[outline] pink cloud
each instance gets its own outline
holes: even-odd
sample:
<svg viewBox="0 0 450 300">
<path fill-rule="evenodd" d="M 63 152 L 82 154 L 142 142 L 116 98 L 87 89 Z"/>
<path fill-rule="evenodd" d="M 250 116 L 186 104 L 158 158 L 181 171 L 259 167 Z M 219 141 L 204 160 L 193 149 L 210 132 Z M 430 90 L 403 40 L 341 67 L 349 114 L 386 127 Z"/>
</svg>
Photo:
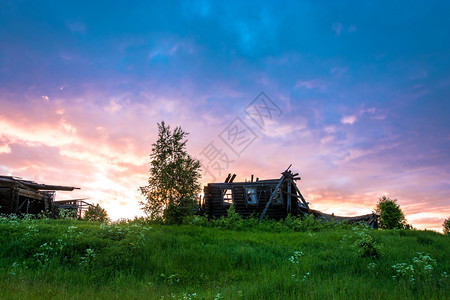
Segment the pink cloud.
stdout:
<svg viewBox="0 0 450 300">
<path fill-rule="evenodd" d="M 24 103 L 0 99 L 2 110 L 0 114 L 0 170 L 4 173 L 46 183 L 79 186 L 81 190 L 70 193 L 60 193 L 59 199 L 88 197 L 90 202 L 103 204 L 113 218 L 130 217 L 141 214 L 138 201 L 143 199 L 137 188 L 146 184 L 148 173 L 151 144 L 156 140 L 157 130 L 156 123 L 164 120 L 173 127 L 180 126 L 186 131 L 198 133 L 189 137 L 189 151 L 194 154 L 199 153 L 209 137 L 216 137 L 221 128 L 213 126 L 214 120 L 219 125 L 226 125 L 224 121 L 209 114 L 205 114 L 199 117 L 191 111 L 198 105 L 193 105 L 191 100 L 177 94 L 160 96 L 148 92 L 142 95 L 149 101 L 144 102 L 128 102 L 126 94 L 110 100 L 106 106 L 100 101 L 91 101 L 102 97 L 102 94 L 87 94 L 82 98 L 73 99 L 69 101 L 57 98 L 50 102 L 39 102 L 33 99 L 28 99 L 26 104 L 27 110 L 22 109 Z M 205 128 L 205 122 L 212 124 Z"/>
<path fill-rule="evenodd" d="M 195 158 L 210 141 L 216 141 L 225 152 L 230 150 L 216 137 L 235 116 L 242 112 L 211 107 L 208 102 L 208 95 L 184 95 L 176 93 L 160 96 L 147 91 L 142 93 L 147 102 L 130 102 L 127 95 L 118 96 L 112 100 L 106 97 L 106 107 L 117 104 L 120 108 L 108 111 L 103 103 L 90 100 L 100 98 L 101 94 L 89 94 L 71 101 L 59 99 L 43 102 L 40 98 L 27 100 L 27 112 L 22 109 L 23 103 L 0 99 L 2 110 L 0 117 L 0 172 L 46 183 L 79 186 L 81 190 L 71 193 L 60 193 L 59 199 L 88 197 L 90 202 L 99 203 L 105 207 L 113 218 L 130 217 L 141 214 L 138 201 L 143 199 L 137 188 L 146 184 L 148 174 L 150 149 L 157 136 L 157 122 L 164 120 L 173 127 L 177 125 L 190 132 L 188 150 Z M 346 124 L 354 124 L 357 119 L 378 114 L 378 109 L 369 108 L 343 117 L 342 124 L 327 125 L 322 128 L 309 128 L 308 119 L 287 115 L 282 119 L 267 123 L 266 131 L 257 131 L 259 138 L 239 157 L 230 157 L 233 161 L 228 169 L 216 175 L 218 181 L 223 181 L 228 173 L 237 173 L 237 180 L 249 179 L 252 174 L 260 179 L 279 178 L 286 167 L 293 163 L 293 170 L 299 172 L 302 179 L 298 184 L 304 195 L 313 208 L 339 215 L 353 215 L 370 213 L 381 195 L 386 194 L 398 199 L 410 222 L 417 227 L 438 228 L 443 221 L 437 220 L 449 212 L 445 207 L 446 193 L 429 192 L 433 189 L 426 186 L 441 180 L 430 171 L 415 171 L 410 174 L 386 174 L 385 164 L 380 162 L 380 156 L 386 164 L 394 158 L 383 154 L 393 152 L 387 147 L 396 147 L 395 141 L 387 141 L 378 147 L 367 149 L 352 148 L 349 143 L 358 138 L 346 130 L 347 140 L 338 139 Z M 240 96 L 225 85 L 222 90 L 234 97 Z M 206 176 L 201 180 L 203 185 L 213 179 Z"/>
<path fill-rule="evenodd" d="M 0 154 L 5 153 L 11 153 L 11 149 L 9 145 L 7 144 L 1 144 L 0 147 Z"/>
<path fill-rule="evenodd" d="M 355 115 L 348 115 L 350 116 L 346 116 L 342 117 L 341 122 L 344 124 L 350 124 L 350 125 L 354 124 L 357 120 L 357 116 Z"/>
</svg>

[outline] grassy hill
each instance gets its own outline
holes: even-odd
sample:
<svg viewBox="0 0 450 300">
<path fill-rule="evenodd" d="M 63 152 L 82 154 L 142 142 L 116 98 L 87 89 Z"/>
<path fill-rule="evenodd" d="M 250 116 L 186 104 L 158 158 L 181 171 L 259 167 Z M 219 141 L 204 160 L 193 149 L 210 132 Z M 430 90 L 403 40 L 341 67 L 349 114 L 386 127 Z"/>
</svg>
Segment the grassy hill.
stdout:
<svg viewBox="0 0 450 300">
<path fill-rule="evenodd" d="M 323 224 L 310 220 L 301 221 L 293 219 L 278 223 L 267 221 L 259 225 L 253 220 L 220 220 L 213 223 L 197 218 L 191 220 L 191 225 L 175 226 L 156 225 L 143 222 L 124 222 L 111 225 L 71 220 L 43 220 L 0 218 L 0 298 L 7 299 L 259 299 L 448 299 L 450 290 L 450 238 L 432 231 L 401 230 L 385 231 L 368 229 L 362 226 Z"/>
</svg>

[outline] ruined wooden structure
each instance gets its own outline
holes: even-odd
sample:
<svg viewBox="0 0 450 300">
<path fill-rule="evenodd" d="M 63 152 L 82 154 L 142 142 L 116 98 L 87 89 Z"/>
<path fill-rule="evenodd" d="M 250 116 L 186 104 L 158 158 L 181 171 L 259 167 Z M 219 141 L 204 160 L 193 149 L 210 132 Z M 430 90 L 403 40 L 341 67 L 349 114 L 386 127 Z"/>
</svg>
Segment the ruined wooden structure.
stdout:
<svg viewBox="0 0 450 300">
<path fill-rule="evenodd" d="M 331 221 L 340 222 L 344 222 L 344 221 L 350 224 L 358 223 L 362 223 L 366 224 L 372 228 L 378 228 L 378 215 L 374 213 L 363 215 L 351 217 L 340 216 L 336 216 L 333 214 L 329 214 L 321 212 L 317 210 L 311 210 L 312 213 L 316 219 L 320 220 Z"/>
<path fill-rule="evenodd" d="M 283 219 L 289 214 L 295 216 L 306 213 L 311 213 L 309 206 L 302 195 L 295 182 L 300 179 L 297 173 L 293 173 L 288 168 L 282 175 L 280 179 L 259 180 L 258 177 L 254 182 L 253 175 L 251 181 L 241 182 L 232 182 L 237 175 L 229 175 L 224 183 L 210 183 L 204 187 L 204 198 L 203 209 L 204 213 L 210 217 L 218 217 L 227 215 L 227 211 L 231 204 L 233 204 L 236 212 L 244 217 L 248 217 L 252 215 L 258 215 L 261 219 L 265 216 L 275 219 Z"/>
<path fill-rule="evenodd" d="M 41 184 L 34 182 L 11 176 L 0 176 L 0 214 L 37 214 L 42 213 L 53 214 L 57 213 L 58 209 L 64 208 L 74 211 L 79 217 L 86 205 L 91 205 L 79 199 L 60 201 L 55 201 L 55 195 L 56 191 L 72 191 L 80 188 L 54 185 Z"/>
<path fill-rule="evenodd" d="M 289 171 L 290 167 L 281 174 L 281 178 L 277 179 L 259 180 L 257 177 L 254 182 L 252 174 L 250 181 L 240 182 L 233 182 L 236 176 L 229 174 L 225 181 L 221 183 L 210 183 L 204 187 L 204 198 L 201 207 L 202 214 L 206 214 L 210 219 L 227 215 L 227 210 L 233 205 L 237 213 L 244 217 L 258 216 L 260 221 L 265 217 L 278 220 L 283 219 L 289 215 L 296 216 L 303 216 L 312 214 L 316 219 L 339 222 L 344 221 L 351 223 L 361 222 L 366 223 L 373 228 L 378 228 L 377 214 L 371 214 L 353 217 L 349 217 L 335 216 L 311 209 L 296 184 L 296 181 L 300 180 L 299 174 Z"/>
<path fill-rule="evenodd" d="M 89 199 L 87 198 L 83 198 L 81 199 L 77 199 L 61 200 L 53 201 L 53 213 L 58 213 L 58 211 L 62 209 L 70 211 L 79 218 L 83 217 L 83 212 L 87 210 L 90 206 L 94 206 L 93 205 L 83 200 Z"/>
</svg>

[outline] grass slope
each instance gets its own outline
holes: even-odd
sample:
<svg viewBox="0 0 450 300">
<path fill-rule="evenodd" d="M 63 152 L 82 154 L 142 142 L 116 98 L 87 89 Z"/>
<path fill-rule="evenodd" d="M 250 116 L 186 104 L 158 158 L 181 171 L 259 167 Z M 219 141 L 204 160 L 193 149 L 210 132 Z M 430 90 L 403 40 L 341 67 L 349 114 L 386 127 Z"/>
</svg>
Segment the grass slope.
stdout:
<svg viewBox="0 0 450 300">
<path fill-rule="evenodd" d="M 65 220 L 23 220 L 0 218 L 0 298 L 5 299 L 253 299 L 449 299 L 450 237 L 428 231 L 378 231 L 358 227 L 340 226 L 332 228 L 318 225 L 302 227 L 285 228 L 272 222 L 233 229 L 187 225 L 179 226 L 147 225 L 139 222 L 108 225 L 104 224 Z"/>
</svg>

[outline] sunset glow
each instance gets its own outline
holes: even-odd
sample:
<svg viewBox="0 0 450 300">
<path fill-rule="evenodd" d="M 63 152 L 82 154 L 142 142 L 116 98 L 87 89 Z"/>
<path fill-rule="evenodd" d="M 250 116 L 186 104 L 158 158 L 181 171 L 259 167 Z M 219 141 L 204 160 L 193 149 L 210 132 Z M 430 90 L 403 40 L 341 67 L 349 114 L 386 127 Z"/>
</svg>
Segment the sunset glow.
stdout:
<svg viewBox="0 0 450 300">
<path fill-rule="evenodd" d="M 351 2 L 328 4 L 304 1 L 287 3 L 241 1 L 237 3 L 201 1 L 185 2 L 144 2 L 88 4 L 82 1 L 3 1 L 0 12 L 0 175 L 11 175 L 44 183 L 77 186 L 79 191 L 58 193 L 58 199 L 89 198 L 88 202 L 101 204 L 113 219 L 141 216 L 139 187 L 147 183 L 151 146 L 157 139 L 157 123 L 163 120 L 173 128 L 179 126 L 189 133 L 188 152 L 206 164 L 205 148 L 214 146 L 228 157 L 220 169 L 211 161 L 209 173 L 204 169 L 202 183 L 224 180 L 228 173 L 237 173 L 236 181 L 250 180 L 251 174 L 261 179 L 276 178 L 290 165 L 302 178 L 298 185 L 311 207 L 325 212 L 348 216 L 370 213 L 381 196 L 396 198 L 413 227 L 441 230 L 444 219 L 450 216 L 450 19 L 448 2 L 431 2 L 403 4 Z M 235 121 L 246 127 L 251 135 L 230 147 L 230 130 Z M 259 117 L 253 109 L 263 91 L 273 110 L 261 110 Z"/>
</svg>

